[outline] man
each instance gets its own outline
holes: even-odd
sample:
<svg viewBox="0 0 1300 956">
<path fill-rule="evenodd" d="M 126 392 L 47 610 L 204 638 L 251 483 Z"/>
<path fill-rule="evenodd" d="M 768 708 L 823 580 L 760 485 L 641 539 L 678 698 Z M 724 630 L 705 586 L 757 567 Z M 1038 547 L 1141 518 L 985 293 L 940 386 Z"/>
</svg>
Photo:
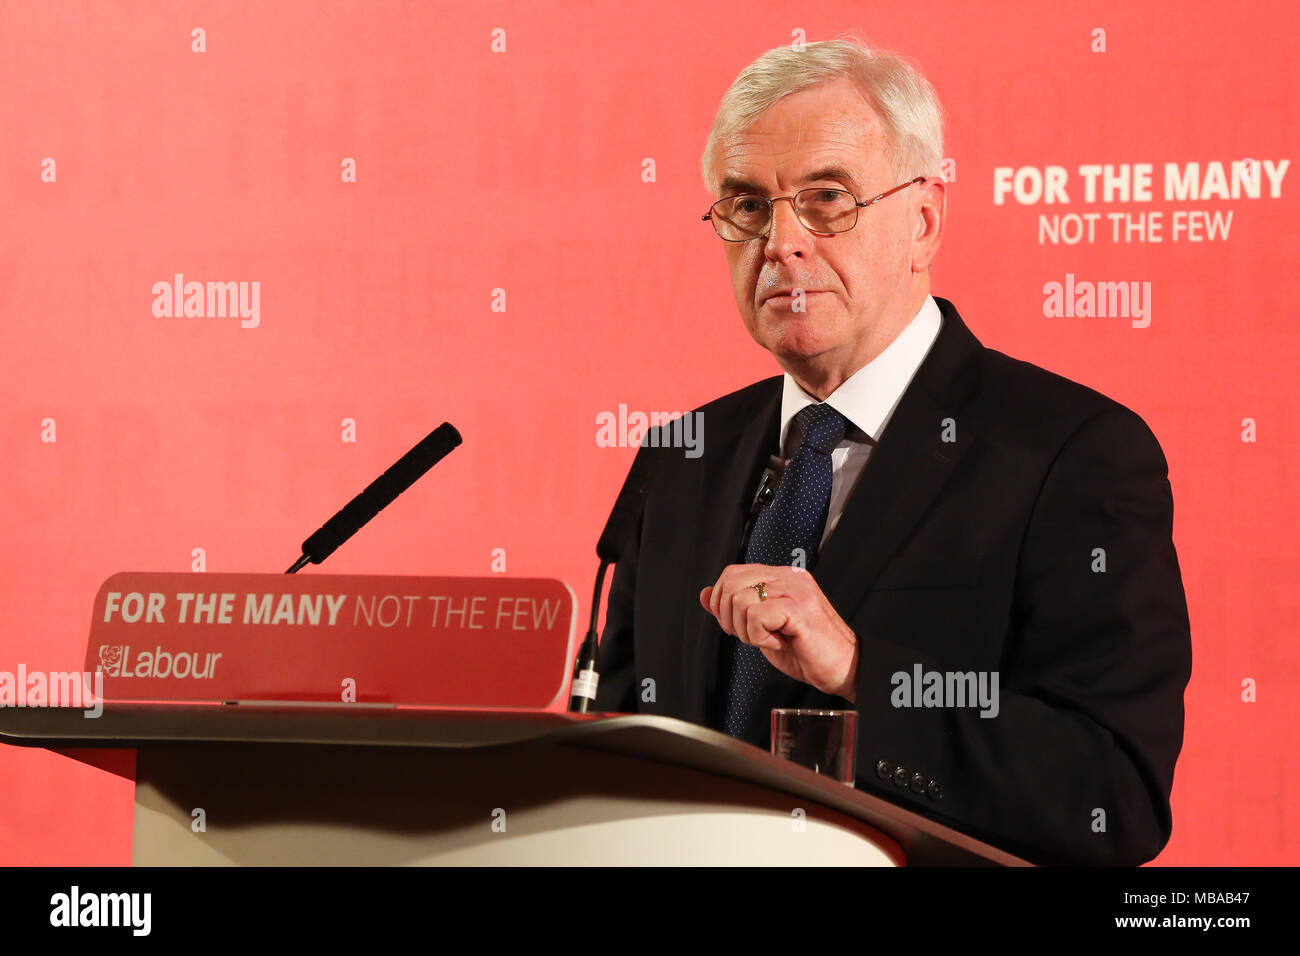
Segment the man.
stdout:
<svg viewBox="0 0 1300 956">
<path fill-rule="evenodd" d="M 699 458 L 668 447 L 642 447 L 652 473 L 634 543 L 614 574 L 600 654 L 599 710 L 663 714 L 710 726 L 766 749 L 771 707 L 854 708 L 860 714 L 856 785 L 1038 862 L 1138 865 L 1156 856 L 1172 832 L 1169 796 L 1183 729 L 1183 692 L 1190 674 L 1189 621 L 1172 535 L 1172 501 L 1165 457 L 1140 416 L 1091 389 L 980 345 L 950 302 L 930 296 L 930 270 L 942 238 L 945 214 L 940 112 L 930 84 L 901 60 L 845 40 L 767 52 L 739 76 L 724 98 L 706 148 L 703 171 L 716 201 L 707 216 L 722 241 L 739 310 L 748 331 L 785 372 L 700 408 L 709 437 Z M 966 676 L 997 696 L 978 708 L 951 696 Z M 774 499 L 753 503 L 763 473 L 780 473 Z"/>
</svg>

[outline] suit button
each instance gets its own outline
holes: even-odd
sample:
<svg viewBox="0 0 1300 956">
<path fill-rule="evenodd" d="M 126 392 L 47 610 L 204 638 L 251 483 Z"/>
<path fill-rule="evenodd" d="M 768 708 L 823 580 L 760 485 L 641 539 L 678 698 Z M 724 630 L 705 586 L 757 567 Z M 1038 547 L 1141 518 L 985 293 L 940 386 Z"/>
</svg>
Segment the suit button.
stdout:
<svg viewBox="0 0 1300 956">
<path fill-rule="evenodd" d="M 908 785 L 908 776 L 907 772 L 903 767 L 899 766 L 895 770 L 893 777 L 893 782 L 896 786 L 905 787 Z"/>
<path fill-rule="evenodd" d="M 940 800 L 943 796 L 941 788 L 936 781 L 930 779 L 926 793 L 932 800 Z"/>
<path fill-rule="evenodd" d="M 926 778 L 919 772 L 912 775 L 910 786 L 912 791 L 919 794 L 926 793 Z"/>
<path fill-rule="evenodd" d="M 887 761 L 883 760 L 879 760 L 876 765 L 876 770 L 877 776 L 884 780 L 888 780 L 892 776 L 893 770 L 892 765 Z"/>
</svg>

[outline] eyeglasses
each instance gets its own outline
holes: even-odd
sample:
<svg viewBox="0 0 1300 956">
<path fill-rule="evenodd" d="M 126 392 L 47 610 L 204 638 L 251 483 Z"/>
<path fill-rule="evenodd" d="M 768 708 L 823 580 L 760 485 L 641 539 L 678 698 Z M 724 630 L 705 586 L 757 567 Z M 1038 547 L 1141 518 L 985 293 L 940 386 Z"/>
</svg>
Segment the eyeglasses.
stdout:
<svg viewBox="0 0 1300 956">
<path fill-rule="evenodd" d="M 723 198 L 714 203 L 704 215 L 702 221 L 711 221 L 718 235 L 727 242 L 741 242 L 767 236 L 771 226 L 774 203 L 781 200 L 789 200 L 799 221 L 812 232 L 820 234 L 836 234 L 849 231 L 856 225 L 859 209 L 867 207 L 911 185 L 924 182 L 926 177 L 921 176 L 860 203 L 853 194 L 837 188 L 812 187 L 801 190 L 792 196 L 769 199 L 761 195 L 745 194 Z"/>
</svg>

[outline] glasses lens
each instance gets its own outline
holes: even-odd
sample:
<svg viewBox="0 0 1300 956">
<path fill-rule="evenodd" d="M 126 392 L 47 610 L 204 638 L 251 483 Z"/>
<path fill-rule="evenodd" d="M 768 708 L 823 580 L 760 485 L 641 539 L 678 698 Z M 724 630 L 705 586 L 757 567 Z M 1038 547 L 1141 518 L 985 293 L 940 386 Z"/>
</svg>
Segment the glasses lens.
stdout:
<svg viewBox="0 0 1300 956">
<path fill-rule="evenodd" d="M 766 232 L 770 216 L 770 204 L 762 197 L 750 195 L 742 195 L 725 199 L 715 204 L 712 210 L 712 217 L 716 228 L 722 237 L 733 241 L 754 238 L 762 235 Z"/>
<path fill-rule="evenodd" d="M 796 213 L 801 220 L 811 231 L 821 233 L 839 233 L 851 229 L 856 222 L 857 212 L 856 199 L 850 194 L 840 190 L 821 188 L 800 191 L 795 198 Z"/>
<path fill-rule="evenodd" d="M 846 191 L 827 188 L 812 188 L 798 192 L 795 197 L 795 212 L 805 226 L 813 232 L 825 234 L 846 232 L 856 224 L 858 208 L 854 196 Z M 712 207 L 711 218 L 720 236 L 731 241 L 742 241 L 766 235 L 769 226 L 772 206 L 765 197 L 753 195 L 741 195 L 721 200 Z"/>
</svg>

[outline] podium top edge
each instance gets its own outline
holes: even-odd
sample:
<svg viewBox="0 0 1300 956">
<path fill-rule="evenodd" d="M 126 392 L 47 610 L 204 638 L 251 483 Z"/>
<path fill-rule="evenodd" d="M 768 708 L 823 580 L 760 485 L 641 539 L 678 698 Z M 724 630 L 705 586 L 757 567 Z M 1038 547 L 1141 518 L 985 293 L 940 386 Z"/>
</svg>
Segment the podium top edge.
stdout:
<svg viewBox="0 0 1300 956">
<path fill-rule="evenodd" d="M 868 822 L 907 847 L 924 841 L 939 842 L 994 865 L 1033 866 L 1030 862 L 981 839 L 868 792 L 850 787 L 714 730 L 671 717 L 640 714 L 583 714 L 530 710 L 439 708 L 398 706 L 361 708 L 348 704 L 302 704 L 243 702 L 234 705 L 174 703 L 106 703 L 99 718 L 77 708 L 0 708 L 0 743 L 56 750 L 82 748 L 125 749 L 188 745 L 370 747 L 476 750 L 558 745 L 617 752 L 743 780 L 815 801 Z"/>
</svg>

